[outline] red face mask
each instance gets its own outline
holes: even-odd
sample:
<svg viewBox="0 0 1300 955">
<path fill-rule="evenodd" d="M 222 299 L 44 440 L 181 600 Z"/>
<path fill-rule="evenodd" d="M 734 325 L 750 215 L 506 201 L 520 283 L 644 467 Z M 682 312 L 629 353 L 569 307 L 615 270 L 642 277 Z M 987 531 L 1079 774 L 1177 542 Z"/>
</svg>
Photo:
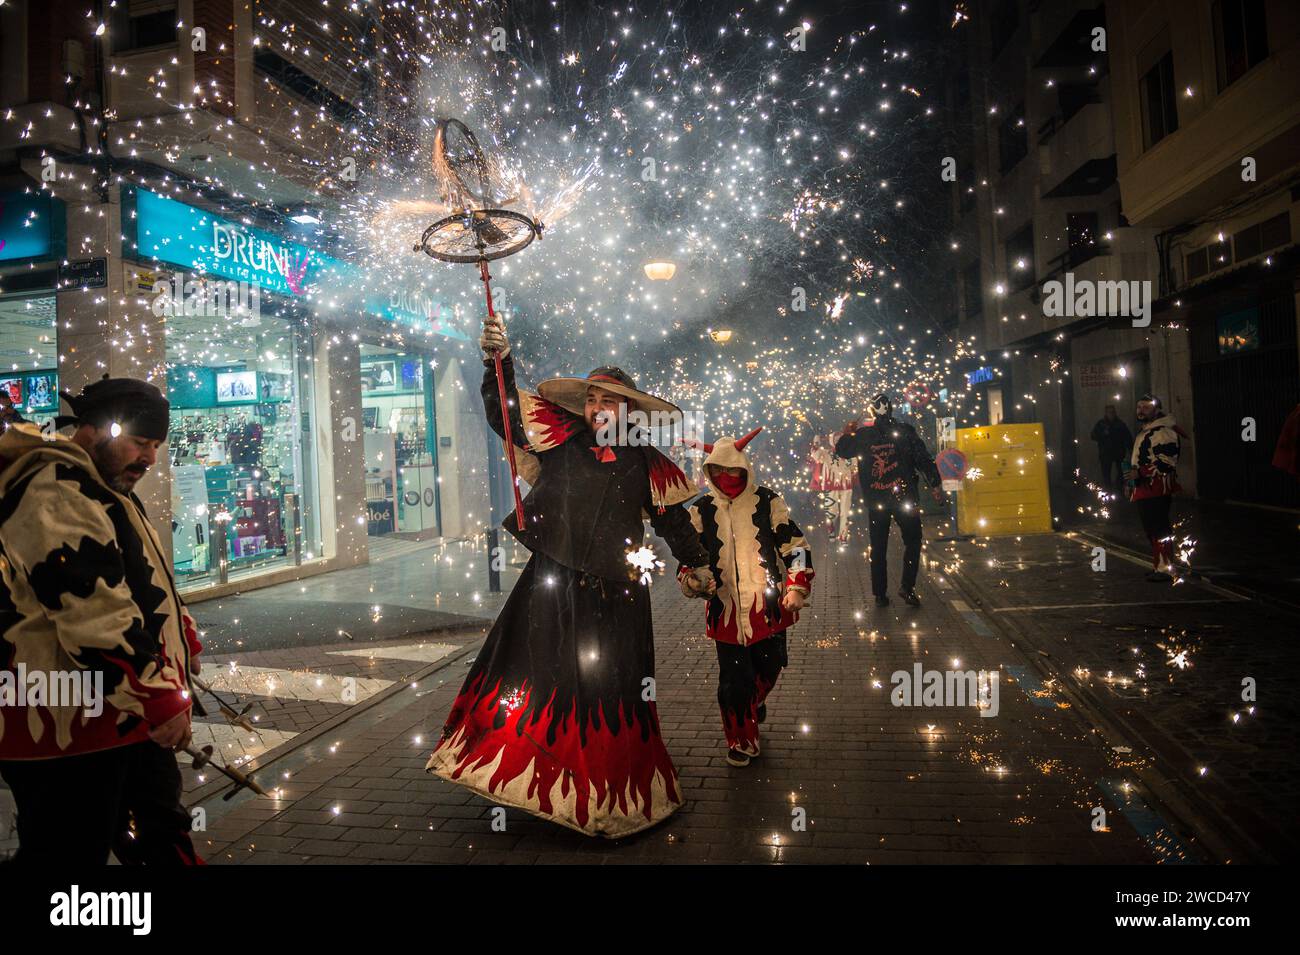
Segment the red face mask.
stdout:
<svg viewBox="0 0 1300 955">
<path fill-rule="evenodd" d="M 741 476 L 733 476 L 721 471 L 716 471 L 713 476 L 713 480 L 720 490 L 730 498 L 734 498 L 744 491 L 747 485 L 747 476 L 742 474 Z"/>
</svg>

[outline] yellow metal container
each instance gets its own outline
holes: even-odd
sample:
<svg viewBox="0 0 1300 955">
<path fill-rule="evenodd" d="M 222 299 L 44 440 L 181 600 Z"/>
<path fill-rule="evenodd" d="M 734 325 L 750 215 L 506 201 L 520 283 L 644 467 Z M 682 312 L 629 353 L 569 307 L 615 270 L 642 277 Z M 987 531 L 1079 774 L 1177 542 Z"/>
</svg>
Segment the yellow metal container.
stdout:
<svg viewBox="0 0 1300 955">
<path fill-rule="evenodd" d="M 958 494 L 958 529 L 960 534 L 982 536 L 1008 536 L 1052 532 L 1052 527 L 1043 426 L 1037 423 L 957 429 L 957 446 L 967 457 L 967 475 Z"/>
</svg>

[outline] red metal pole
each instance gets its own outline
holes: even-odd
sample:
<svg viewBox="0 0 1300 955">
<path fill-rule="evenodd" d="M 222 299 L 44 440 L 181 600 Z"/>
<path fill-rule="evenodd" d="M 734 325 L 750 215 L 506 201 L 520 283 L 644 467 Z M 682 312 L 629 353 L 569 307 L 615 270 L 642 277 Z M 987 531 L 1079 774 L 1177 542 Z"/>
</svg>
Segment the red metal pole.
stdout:
<svg viewBox="0 0 1300 955">
<path fill-rule="evenodd" d="M 524 529 L 524 513 L 522 500 L 519 489 L 519 483 L 515 453 L 511 430 L 510 413 L 507 398 L 501 354 L 498 352 L 494 354 L 494 362 L 498 391 L 499 404 L 502 410 L 504 436 L 515 504 L 517 529 Z M 485 288 L 486 302 L 489 317 L 496 318 L 490 287 L 490 276 L 486 259 L 480 262 L 481 279 Z"/>
</svg>

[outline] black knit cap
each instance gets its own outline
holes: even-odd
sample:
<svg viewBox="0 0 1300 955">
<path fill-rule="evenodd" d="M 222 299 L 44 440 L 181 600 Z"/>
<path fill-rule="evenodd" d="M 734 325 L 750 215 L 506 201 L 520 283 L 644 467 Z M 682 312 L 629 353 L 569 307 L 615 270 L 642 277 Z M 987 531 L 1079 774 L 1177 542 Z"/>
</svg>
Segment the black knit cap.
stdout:
<svg viewBox="0 0 1300 955">
<path fill-rule="evenodd" d="M 169 428 L 169 401 L 157 387 L 142 380 L 131 378 L 111 378 L 106 375 L 102 379 L 85 386 L 80 394 L 75 396 L 63 391 L 58 392 L 72 410 L 72 415 L 61 415 L 56 418 L 56 427 L 61 428 L 70 425 L 88 425 L 101 428 L 116 422 L 125 433 L 137 437 L 162 441 L 166 440 Z"/>
</svg>

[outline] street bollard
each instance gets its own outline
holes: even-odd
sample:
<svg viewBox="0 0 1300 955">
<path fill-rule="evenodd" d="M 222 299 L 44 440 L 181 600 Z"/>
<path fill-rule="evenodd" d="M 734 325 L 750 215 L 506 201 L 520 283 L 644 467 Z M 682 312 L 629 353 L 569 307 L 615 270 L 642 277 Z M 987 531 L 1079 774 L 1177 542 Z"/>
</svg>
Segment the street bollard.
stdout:
<svg viewBox="0 0 1300 955">
<path fill-rule="evenodd" d="M 302 536 L 301 515 L 298 495 L 292 491 L 285 494 L 286 505 L 291 515 L 292 533 L 292 543 L 293 561 L 295 566 L 300 566 L 302 562 Z"/>
<path fill-rule="evenodd" d="M 497 564 L 497 556 L 499 552 L 499 530 L 494 527 L 487 530 L 489 591 L 498 594 L 501 590 L 500 572 Z"/>
<path fill-rule="evenodd" d="M 230 513 L 223 508 L 212 515 L 209 530 L 210 550 L 216 551 L 217 561 L 217 571 L 218 583 L 223 584 L 229 583 L 229 553 L 228 526 L 231 519 Z"/>
</svg>

